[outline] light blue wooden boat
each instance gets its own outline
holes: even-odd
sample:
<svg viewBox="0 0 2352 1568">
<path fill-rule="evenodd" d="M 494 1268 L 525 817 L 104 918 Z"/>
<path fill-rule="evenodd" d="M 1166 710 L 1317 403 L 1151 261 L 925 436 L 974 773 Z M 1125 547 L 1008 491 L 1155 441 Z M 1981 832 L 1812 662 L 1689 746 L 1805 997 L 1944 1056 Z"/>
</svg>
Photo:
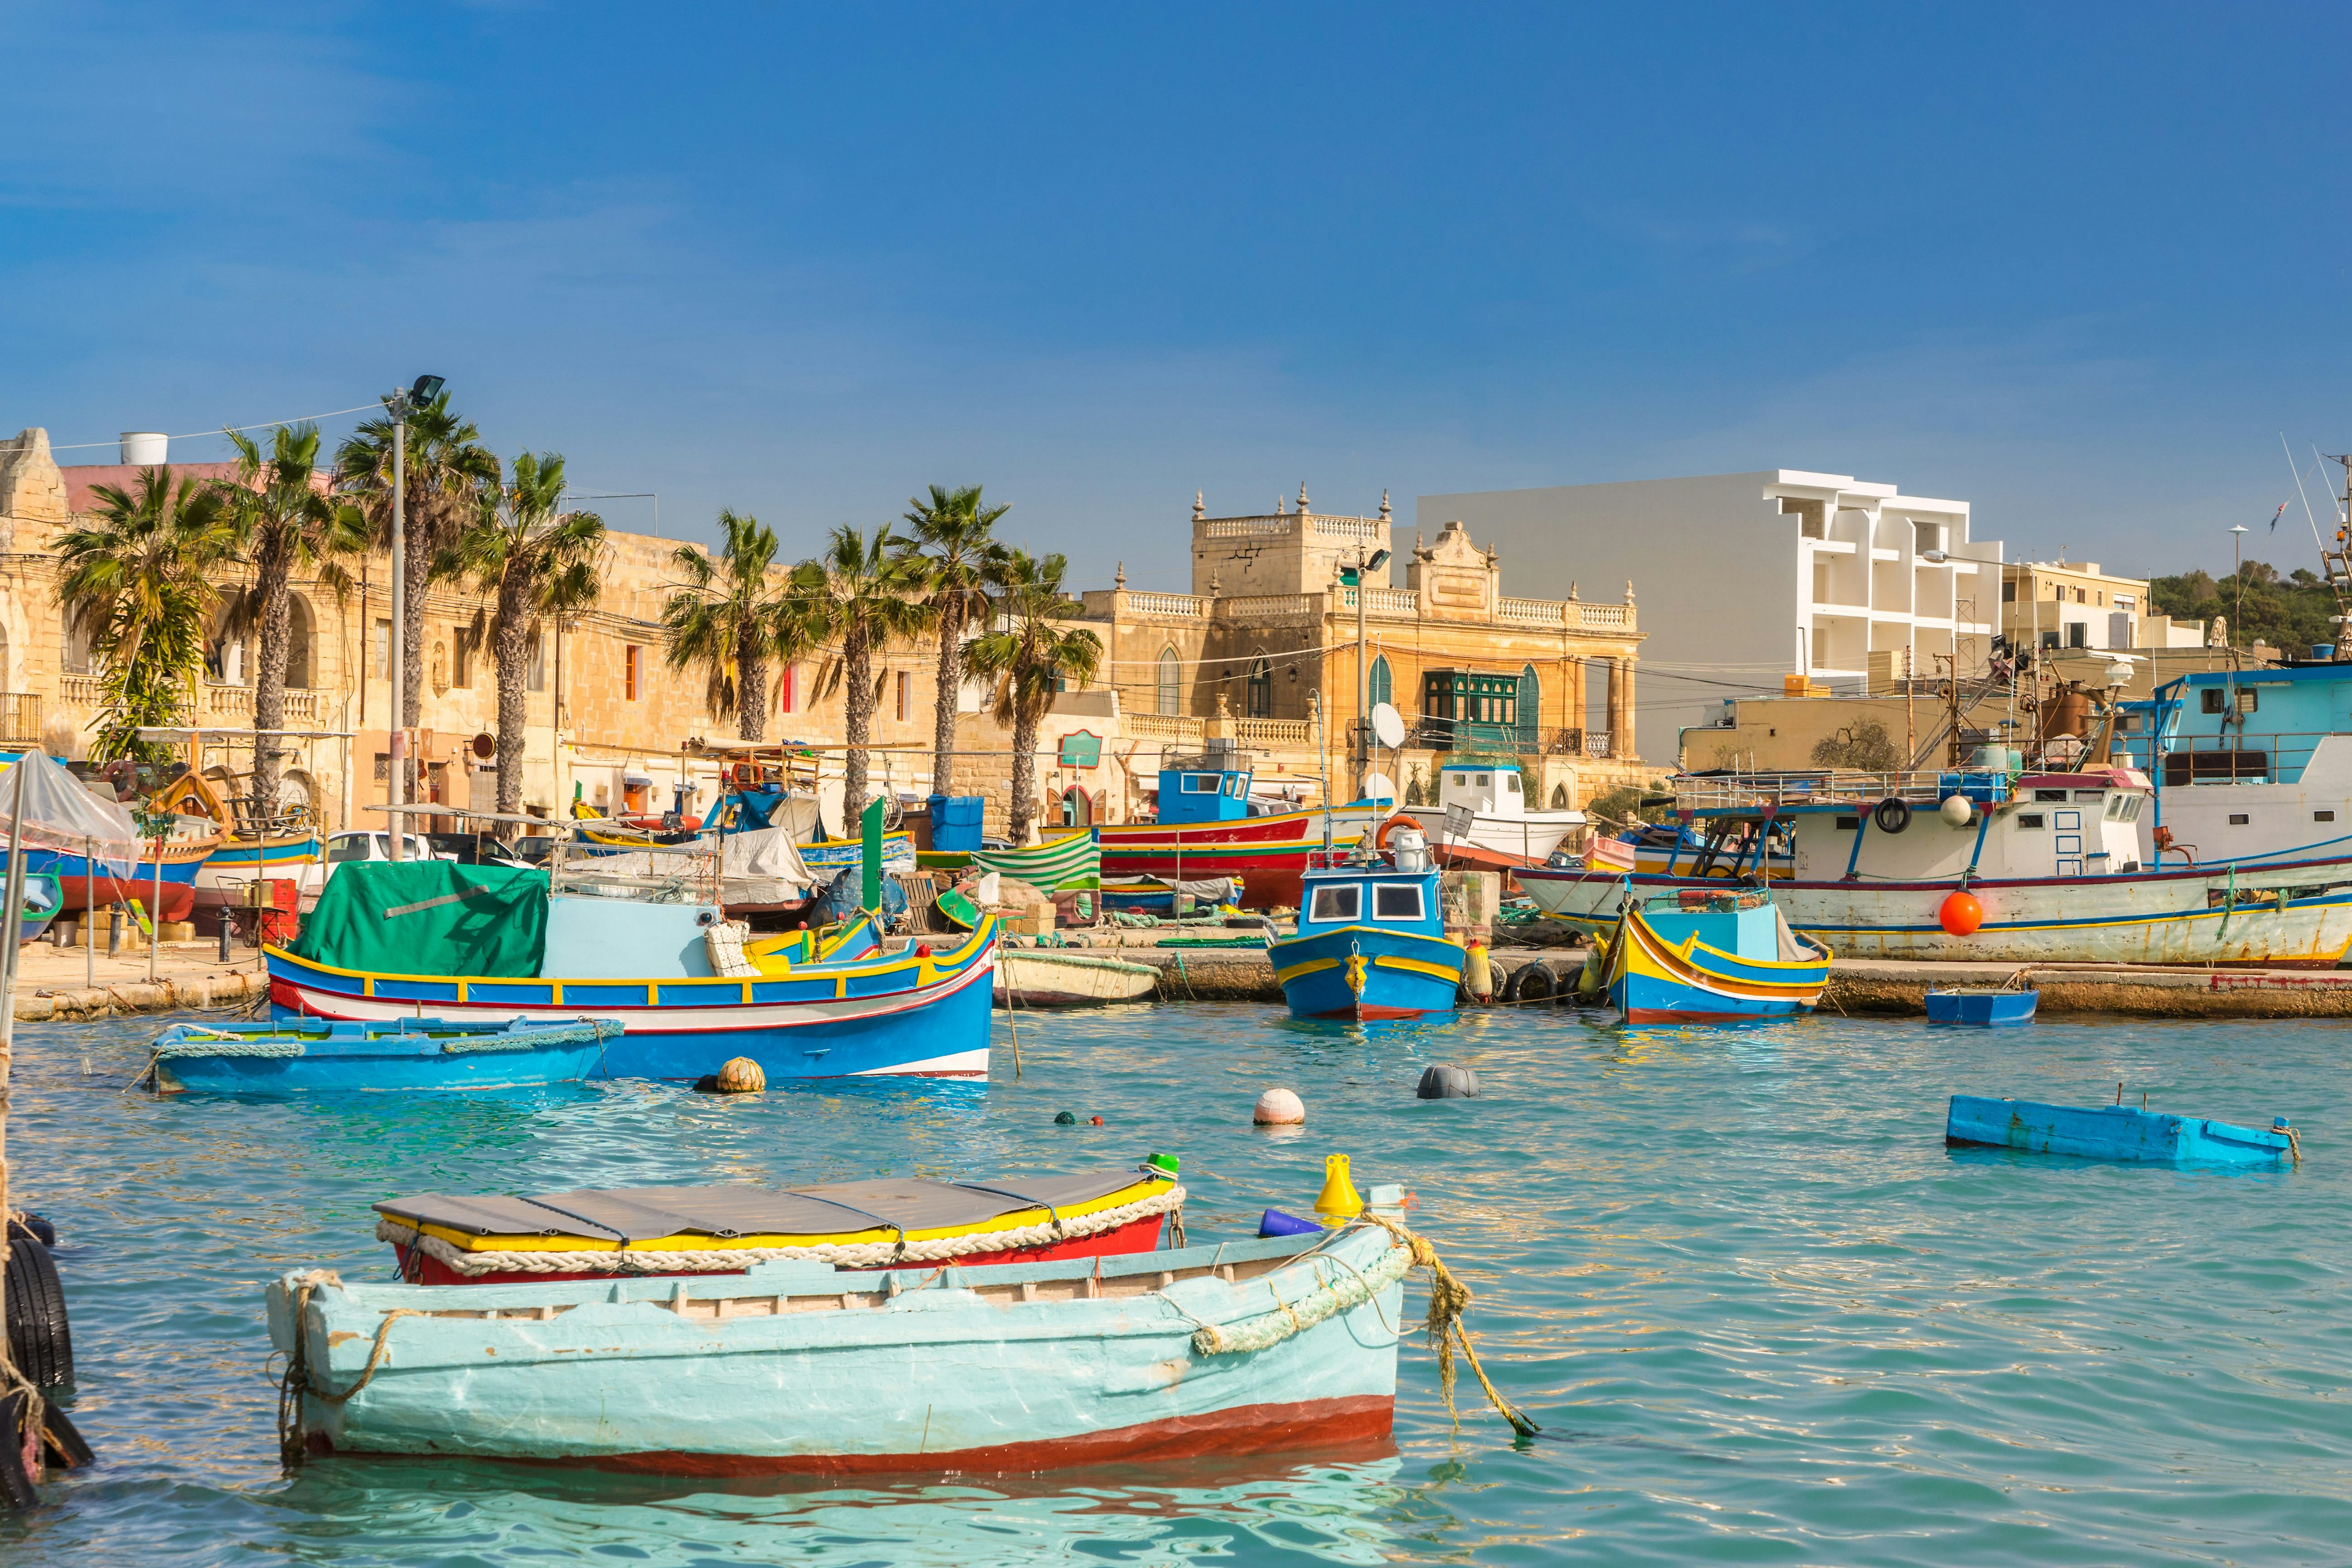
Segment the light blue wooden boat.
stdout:
<svg viewBox="0 0 2352 1568">
<path fill-rule="evenodd" d="M 2034 1152 L 2129 1162 L 2189 1163 L 2266 1166 L 2299 1162 L 2298 1138 L 2285 1118 L 2275 1118 L 2271 1128 L 2248 1128 L 2210 1120 L 2123 1106 L 2083 1108 L 1954 1094 L 1948 1105 L 1947 1144 L 2002 1147 Z"/>
<path fill-rule="evenodd" d="M 154 1039 L 146 1079 L 160 1093 L 194 1092 L 279 1094 L 509 1089 L 577 1081 L 597 1075 L 607 1042 L 620 1035 L 619 1026 L 602 1021 L 458 1021 L 412 1017 L 373 1022 L 290 1019 L 249 1025 L 173 1025 Z"/>
<path fill-rule="evenodd" d="M 1147 1254 L 986 1267 L 848 1272 L 805 1261 L 772 1261 L 725 1277 L 461 1287 L 347 1284 L 326 1271 L 288 1274 L 267 1289 L 269 1333 L 289 1363 L 285 1447 L 289 1453 L 441 1455 L 561 1462 L 698 1476 L 767 1473 L 1018 1472 L 1066 1465 L 1261 1452 L 1381 1438 L 1391 1428 L 1407 1248 L 1382 1228 L 1360 1222 L 1336 1233 L 1255 1239 Z"/>
<path fill-rule="evenodd" d="M 1932 1025 L 1956 1025 L 1974 1026 L 1998 1026 L 2032 1023 L 2038 1003 L 2038 991 L 2004 988 L 1929 988 L 1924 995 L 1927 1021 Z"/>
<path fill-rule="evenodd" d="M 1396 859 L 1369 849 L 1309 852 L 1304 877 L 1301 912 L 1296 935 L 1270 944 L 1268 952 L 1292 1016 L 1304 1018 L 1388 1019 L 1454 1011 L 1466 956 L 1465 946 L 1445 937 L 1436 870 L 1424 865 L 1402 869 Z"/>
</svg>

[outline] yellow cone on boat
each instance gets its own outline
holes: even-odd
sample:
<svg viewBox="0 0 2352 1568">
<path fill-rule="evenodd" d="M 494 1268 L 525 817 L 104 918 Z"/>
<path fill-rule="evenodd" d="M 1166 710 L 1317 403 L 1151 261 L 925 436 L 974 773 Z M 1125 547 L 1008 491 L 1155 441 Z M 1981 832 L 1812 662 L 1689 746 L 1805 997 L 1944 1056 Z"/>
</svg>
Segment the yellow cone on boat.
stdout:
<svg viewBox="0 0 2352 1568">
<path fill-rule="evenodd" d="M 747 1058 L 738 1057 L 724 1063 L 717 1076 L 717 1087 L 721 1093 L 755 1093 L 764 1090 L 764 1073 L 757 1063 Z"/>
<path fill-rule="evenodd" d="M 1349 1156 L 1342 1154 L 1332 1154 L 1327 1158 L 1326 1182 L 1314 1205 L 1318 1216 L 1327 1225 L 1336 1225 L 1363 1212 L 1364 1205 L 1350 1179 Z"/>
</svg>

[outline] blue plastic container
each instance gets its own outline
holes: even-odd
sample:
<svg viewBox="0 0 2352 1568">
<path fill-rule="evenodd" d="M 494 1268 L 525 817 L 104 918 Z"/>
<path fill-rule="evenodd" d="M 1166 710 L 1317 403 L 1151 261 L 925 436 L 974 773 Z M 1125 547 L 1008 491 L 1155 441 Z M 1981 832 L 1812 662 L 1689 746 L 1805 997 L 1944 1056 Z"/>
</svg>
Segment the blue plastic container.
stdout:
<svg viewBox="0 0 2352 1568">
<path fill-rule="evenodd" d="M 2038 1000 L 2038 990 L 1987 989 L 1929 989 L 1925 997 L 1928 1023 L 1989 1026 L 2032 1022 Z"/>
<path fill-rule="evenodd" d="M 2315 644 L 2310 646 L 2310 657 L 2315 660 L 2334 660 L 2336 654 L 2336 645 Z"/>
<path fill-rule="evenodd" d="M 933 795 L 927 800 L 931 822 L 931 848 L 936 851 L 970 852 L 982 848 L 984 797 Z"/>
<path fill-rule="evenodd" d="M 1326 1228 L 1316 1221 L 1306 1219 L 1270 1208 L 1263 1212 L 1259 1235 L 1261 1238 L 1276 1237 L 1315 1234 Z"/>
</svg>

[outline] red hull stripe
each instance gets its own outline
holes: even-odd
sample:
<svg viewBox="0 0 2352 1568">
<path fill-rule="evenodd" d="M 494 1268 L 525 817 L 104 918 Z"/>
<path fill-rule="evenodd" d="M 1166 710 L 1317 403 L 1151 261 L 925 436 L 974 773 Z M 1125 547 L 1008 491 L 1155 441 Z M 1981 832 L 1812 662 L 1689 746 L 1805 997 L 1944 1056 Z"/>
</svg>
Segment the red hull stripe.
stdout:
<svg viewBox="0 0 2352 1568">
<path fill-rule="evenodd" d="M 719 1477 L 790 1474 L 861 1475 L 1030 1471 L 1136 1460 L 1166 1460 L 1212 1455 L 1223 1457 L 1331 1447 L 1387 1437 L 1392 1426 L 1393 1396 L 1366 1395 L 1309 1402 L 1254 1405 L 1062 1438 L 1028 1441 L 941 1452 L 852 1455 L 739 1455 L 653 1452 L 524 1461 L 688 1477 Z M 313 1453 L 367 1452 L 335 1449 L 321 1433 L 311 1435 Z"/>
</svg>

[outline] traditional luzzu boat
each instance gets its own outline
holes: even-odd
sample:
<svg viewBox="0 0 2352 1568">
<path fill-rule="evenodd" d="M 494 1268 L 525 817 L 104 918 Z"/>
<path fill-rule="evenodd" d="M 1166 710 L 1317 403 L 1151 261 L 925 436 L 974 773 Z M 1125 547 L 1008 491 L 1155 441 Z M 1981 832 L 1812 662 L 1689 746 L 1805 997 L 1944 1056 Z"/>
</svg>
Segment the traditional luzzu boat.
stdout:
<svg viewBox="0 0 2352 1568">
<path fill-rule="evenodd" d="M 1792 931 L 1776 905 L 1762 892 L 1717 886 L 1629 902 L 1604 952 L 1595 956 L 1602 990 L 1628 1024 L 1751 1021 L 1811 1012 L 1828 979 L 1832 958 L 1828 951 Z"/>
<path fill-rule="evenodd" d="M 1149 1252 L 1172 1216 L 1179 1230 L 1185 1191 L 1177 1182 L 1180 1161 L 1157 1153 L 1139 1167 L 1080 1174 L 949 1182 L 905 1178 L 798 1186 L 778 1191 L 744 1185 L 588 1190 L 527 1197 L 425 1194 L 379 1202 L 377 1237 L 394 1246 L 403 1280 L 418 1285 L 489 1285 L 537 1281 L 728 1274 L 778 1261 L 816 1261 L 845 1268 L 947 1263 L 975 1265 Z"/>
<path fill-rule="evenodd" d="M 1648 875 L 1568 861 L 1517 873 L 1541 910 L 1594 937 L 1613 929 L 1625 900 L 1694 887 L 1722 888 L 1721 867 L 1748 880 L 1784 832 L 1790 846 L 1791 873 L 1768 884 L 1791 928 L 1843 957 L 2333 968 L 2352 946 L 2352 858 L 2155 870 L 2139 861 L 2136 823 L 2150 798 L 2147 777 L 2129 768 L 2102 765 L 2064 772 L 1824 773 L 1686 776 L 1675 782 L 1680 817 L 1705 826 L 1714 863 L 1695 876 Z"/>
<path fill-rule="evenodd" d="M 288 1274 L 268 1289 L 270 1337 L 289 1361 L 280 1444 L 286 1455 L 398 1454 L 513 1458 L 688 1475 L 1023 1472 L 1067 1465 L 1266 1452 L 1384 1439 L 1391 1426 L 1403 1278 L 1418 1254 L 1399 1229 L 1360 1219 L 1336 1229 L 1144 1253 L 985 1266 L 843 1267 L 823 1259 L 777 1259 L 724 1277 L 442 1287 L 348 1284 L 327 1271 Z M 1393 1187 L 1372 1190 L 1375 1208 L 1402 1197 Z"/>
<path fill-rule="evenodd" d="M 1296 934 L 1269 945 L 1269 956 L 1294 1017 L 1357 1019 L 1404 1018 L 1454 1010 L 1466 957 L 1465 946 L 1445 937 L 1436 873 L 1417 829 L 1396 832 L 1387 855 L 1369 847 L 1315 852 L 1305 874 L 1305 899 Z"/>
<path fill-rule="evenodd" d="M 44 752 L 30 748 L 0 770 L 0 780 L 13 781 L 19 767 L 24 770 L 24 814 L 19 831 L 27 875 L 53 876 L 58 885 L 60 912 L 78 912 L 128 901 L 168 921 L 184 920 L 194 904 L 193 883 L 200 865 L 219 844 L 215 826 L 203 819 L 173 813 L 159 858 L 154 841 L 120 804 L 106 801 Z"/>
<path fill-rule="evenodd" d="M 478 1022 L 405 1017 L 378 1022 L 282 1019 L 250 1025 L 173 1025 L 156 1037 L 143 1083 L 163 1094 L 194 1092 L 261 1094 L 501 1090 L 578 1082 L 598 1073 L 606 1042 L 619 1034 L 619 1026 L 603 1020 Z"/>
<path fill-rule="evenodd" d="M 551 892 L 547 872 L 437 862 L 350 863 L 339 868 L 292 949 L 266 949 L 275 1015 L 368 1020 L 431 1016 L 452 1020 L 606 1019 L 624 1030 L 605 1046 L 604 1075 L 696 1081 L 736 1056 L 752 1059 L 769 1079 L 883 1075 L 985 1078 L 988 1068 L 991 984 L 998 947 L 992 918 L 939 949 L 903 938 L 859 957 L 794 958 L 801 932 L 757 941 L 709 902 L 668 903 Z"/>
<path fill-rule="evenodd" d="M 193 879 L 194 908 L 215 909 L 240 902 L 251 882 L 276 877 L 302 878 L 302 868 L 323 863 L 324 844 L 307 809 L 293 810 L 266 821 L 241 820 L 238 808 L 224 798 L 209 780 L 190 767 L 172 763 L 178 773 L 150 796 L 150 808 L 211 821 L 221 843 L 199 864 Z"/>
<path fill-rule="evenodd" d="M 1255 816 L 1249 814 L 1253 771 L 1237 752 L 1223 752 L 1199 755 L 1164 754 L 1159 773 L 1158 813 L 1153 822 L 1098 826 L 1103 875 L 1115 879 L 1148 877 L 1167 881 L 1228 878 L 1240 883 L 1239 907 L 1259 910 L 1297 906 L 1302 898 L 1308 856 L 1324 846 L 1327 826 L 1335 842 L 1353 842 L 1391 815 L 1388 805 L 1366 801 L 1319 810 Z"/>
<path fill-rule="evenodd" d="M 838 873 L 841 869 L 863 867 L 864 859 L 863 840 L 820 837 L 798 847 L 803 864 L 821 878 Z M 884 873 L 912 872 L 919 868 L 911 834 L 902 830 L 883 835 L 880 862 Z"/>
</svg>

